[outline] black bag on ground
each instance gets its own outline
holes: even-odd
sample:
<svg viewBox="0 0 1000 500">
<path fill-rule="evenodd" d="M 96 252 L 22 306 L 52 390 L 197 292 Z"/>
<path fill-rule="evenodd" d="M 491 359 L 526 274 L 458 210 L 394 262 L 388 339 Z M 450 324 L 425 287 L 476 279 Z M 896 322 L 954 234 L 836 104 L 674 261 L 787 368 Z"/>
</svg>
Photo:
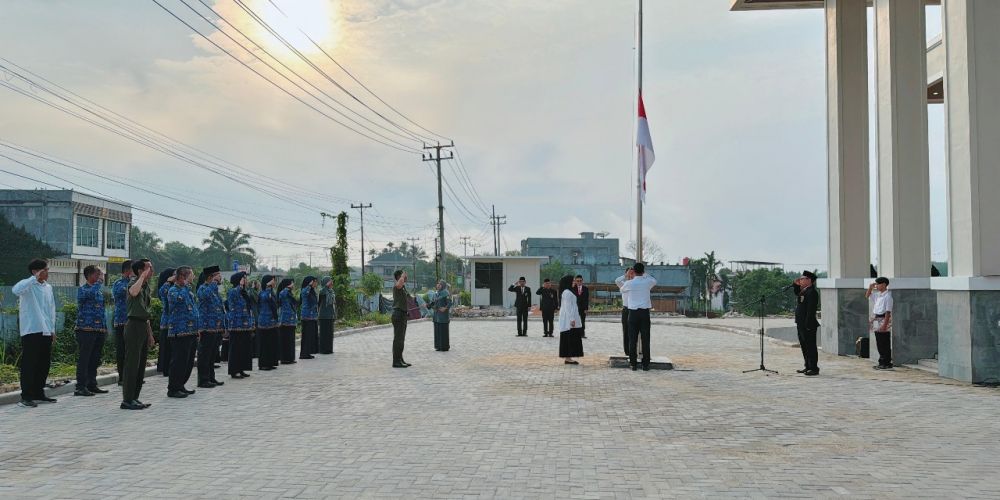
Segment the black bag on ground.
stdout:
<svg viewBox="0 0 1000 500">
<path fill-rule="evenodd" d="M 867 337 L 858 337 L 856 341 L 856 355 L 861 358 L 869 358 L 870 354 L 870 346 L 869 348 L 870 339 Z"/>
</svg>

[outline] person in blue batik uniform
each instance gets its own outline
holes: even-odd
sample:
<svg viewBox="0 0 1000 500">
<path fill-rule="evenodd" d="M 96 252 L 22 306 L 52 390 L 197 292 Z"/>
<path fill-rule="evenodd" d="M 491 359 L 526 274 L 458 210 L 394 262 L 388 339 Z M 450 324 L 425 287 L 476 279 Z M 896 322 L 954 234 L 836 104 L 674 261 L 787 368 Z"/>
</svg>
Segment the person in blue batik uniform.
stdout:
<svg viewBox="0 0 1000 500">
<path fill-rule="evenodd" d="M 75 396 L 93 396 L 98 393 L 109 392 L 99 388 L 96 381 L 97 369 L 101 361 L 101 355 L 107 334 L 107 323 L 102 282 L 104 275 L 103 269 L 90 264 L 84 270 L 85 284 L 78 288 L 77 299 L 77 315 L 75 327 L 75 334 L 79 349 L 77 363 Z"/>
<path fill-rule="evenodd" d="M 132 260 L 125 260 L 121 266 L 121 278 L 116 281 L 112 286 L 112 294 L 114 301 L 113 326 L 116 364 L 118 376 L 118 385 L 122 385 L 125 346 L 124 345 L 124 328 L 127 321 L 127 303 L 129 283 L 131 279 L 134 275 L 131 268 Z"/>
<path fill-rule="evenodd" d="M 280 308 L 280 359 L 282 364 L 292 364 L 296 363 L 295 356 L 295 331 L 297 324 L 297 318 L 296 311 L 298 305 L 293 292 L 294 283 L 292 279 L 286 278 L 279 283 L 278 289 L 278 296 Z"/>
<path fill-rule="evenodd" d="M 221 281 L 221 274 L 219 266 L 210 266 L 203 269 L 199 277 L 197 291 L 199 314 L 201 322 L 198 344 L 198 388 L 211 388 L 225 384 L 216 379 L 214 365 L 225 328 L 225 312 L 222 299 L 219 292 L 219 285 Z"/>
<path fill-rule="evenodd" d="M 190 288 L 190 283 L 193 276 L 193 269 L 187 266 L 177 268 L 174 284 L 167 293 L 168 314 L 167 321 L 169 330 L 168 334 L 171 345 L 171 358 L 168 388 L 168 397 L 177 398 L 184 398 L 196 391 L 186 389 L 185 385 L 189 379 L 193 368 L 193 354 L 200 326 L 199 311 Z"/>
<path fill-rule="evenodd" d="M 227 294 L 226 305 L 229 342 L 228 372 L 232 378 L 238 379 L 249 377 L 246 372 L 252 370 L 254 319 L 252 313 L 250 297 L 247 290 L 246 272 L 238 272 L 229 277 L 232 287 Z"/>
<path fill-rule="evenodd" d="M 318 294 L 316 290 L 318 283 L 315 277 L 308 276 L 303 279 L 300 293 L 301 305 L 300 313 L 302 325 L 302 338 L 299 359 L 313 359 L 315 354 L 319 352 L 319 334 L 318 317 L 319 313 Z"/>
<path fill-rule="evenodd" d="M 173 285 L 175 272 L 175 268 L 168 268 L 159 273 L 157 295 L 161 303 L 161 315 L 159 321 L 159 334 L 157 340 L 159 344 L 159 352 L 157 362 L 157 371 L 161 372 L 164 377 L 168 377 L 171 359 L 171 347 L 169 335 L 169 329 L 167 320 L 168 310 L 167 292 Z"/>
<path fill-rule="evenodd" d="M 257 323 L 257 333 L 260 338 L 260 349 L 258 359 L 258 367 L 264 371 L 275 369 L 278 365 L 280 347 L 278 305 L 278 299 L 274 289 L 276 282 L 275 277 L 271 275 L 264 275 L 261 281 L 262 291 L 258 294 Z"/>
<path fill-rule="evenodd" d="M 321 289 L 319 293 L 319 310 L 318 314 L 319 332 L 320 339 L 319 344 L 319 354 L 333 354 L 334 324 L 336 317 L 336 295 L 333 289 L 333 283 L 331 277 L 324 277 L 321 281 Z"/>
</svg>

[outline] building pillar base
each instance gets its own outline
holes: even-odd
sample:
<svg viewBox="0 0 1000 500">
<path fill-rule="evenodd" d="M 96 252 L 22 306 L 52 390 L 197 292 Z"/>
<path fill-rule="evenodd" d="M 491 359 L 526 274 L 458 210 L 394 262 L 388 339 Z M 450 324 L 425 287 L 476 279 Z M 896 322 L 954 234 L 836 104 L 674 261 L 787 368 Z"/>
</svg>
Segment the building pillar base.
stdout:
<svg viewBox="0 0 1000 500">
<path fill-rule="evenodd" d="M 868 336 L 868 307 L 863 286 L 863 279 L 822 279 L 817 283 L 820 293 L 822 316 L 820 332 L 821 342 L 824 352 L 839 355 L 855 355 L 857 338 Z"/>
<path fill-rule="evenodd" d="M 937 290 L 937 324 L 939 332 L 938 343 L 938 364 L 940 376 L 973 383 L 1000 381 L 1000 290 Z"/>
</svg>

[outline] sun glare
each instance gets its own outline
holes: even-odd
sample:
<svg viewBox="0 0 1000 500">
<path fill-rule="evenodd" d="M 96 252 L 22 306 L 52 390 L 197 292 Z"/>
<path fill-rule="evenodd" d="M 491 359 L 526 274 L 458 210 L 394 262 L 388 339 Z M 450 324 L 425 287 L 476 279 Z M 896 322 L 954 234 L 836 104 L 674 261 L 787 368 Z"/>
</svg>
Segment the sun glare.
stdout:
<svg viewBox="0 0 1000 500">
<path fill-rule="evenodd" d="M 333 49 L 338 41 L 338 29 L 337 10 L 334 4 L 336 0 L 273 0 L 278 9 L 268 0 L 256 0 L 257 11 L 262 19 L 276 31 L 290 44 L 304 54 L 312 54 L 320 52 L 309 39 L 310 37 L 327 51 Z M 288 50 L 283 43 L 272 36 L 261 27 L 260 39 L 265 41 L 269 49 L 284 51 Z"/>
</svg>

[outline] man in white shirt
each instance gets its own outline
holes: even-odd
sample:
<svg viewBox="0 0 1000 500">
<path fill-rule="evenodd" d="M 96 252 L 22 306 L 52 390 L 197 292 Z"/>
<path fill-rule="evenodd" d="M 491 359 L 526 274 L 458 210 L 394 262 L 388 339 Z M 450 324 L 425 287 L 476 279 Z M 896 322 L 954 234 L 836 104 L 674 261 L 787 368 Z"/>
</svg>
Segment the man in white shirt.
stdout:
<svg viewBox="0 0 1000 500">
<path fill-rule="evenodd" d="M 866 296 L 872 303 L 872 310 L 873 316 L 870 321 L 876 339 L 876 343 L 879 354 L 878 364 L 872 367 L 879 370 L 889 369 L 893 368 L 891 352 L 891 331 L 893 300 L 891 293 L 888 289 L 889 281 L 886 277 L 878 277 L 869 287 L 866 292 Z"/>
<path fill-rule="evenodd" d="M 622 301 L 622 305 L 621 320 L 623 336 L 623 349 L 626 356 L 629 356 L 629 339 L 628 312 L 629 292 L 621 290 L 625 283 L 635 277 L 634 270 L 630 267 L 626 269 L 625 274 L 615 279 L 615 283 L 621 291 Z"/>
<path fill-rule="evenodd" d="M 640 262 L 633 266 L 634 277 L 624 283 L 621 288 L 624 297 L 627 293 L 628 302 L 625 306 L 628 308 L 629 338 L 628 354 L 630 359 L 630 366 L 634 372 L 637 368 L 637 355 L 636 348 L 637 340 L 641 335 L 642 349 L 642 369 L 648 372 L 650 360 L 650 325 L 651 291 L 656 284 L 656 280 L 644 274 L 644 264 Z"/>
<path fill-rule="evenodd" d="M 20 407 L 36 407 L 38 403 L 55 403 L 57 399 L 46 397 L 44 388 L 50 368 L 52 347 L 55 339 L 55 305 L 52 287 L 47 283 L 48 273 L 48 263 L 41 259 L 34 259 L 27 265 L 31 276 L 20 281 L 12 287 L 12 292 L 19 297 L 19 321 L 22 352 L 20 375 L 20 383 L 22 389 Z"/>
</svg>

